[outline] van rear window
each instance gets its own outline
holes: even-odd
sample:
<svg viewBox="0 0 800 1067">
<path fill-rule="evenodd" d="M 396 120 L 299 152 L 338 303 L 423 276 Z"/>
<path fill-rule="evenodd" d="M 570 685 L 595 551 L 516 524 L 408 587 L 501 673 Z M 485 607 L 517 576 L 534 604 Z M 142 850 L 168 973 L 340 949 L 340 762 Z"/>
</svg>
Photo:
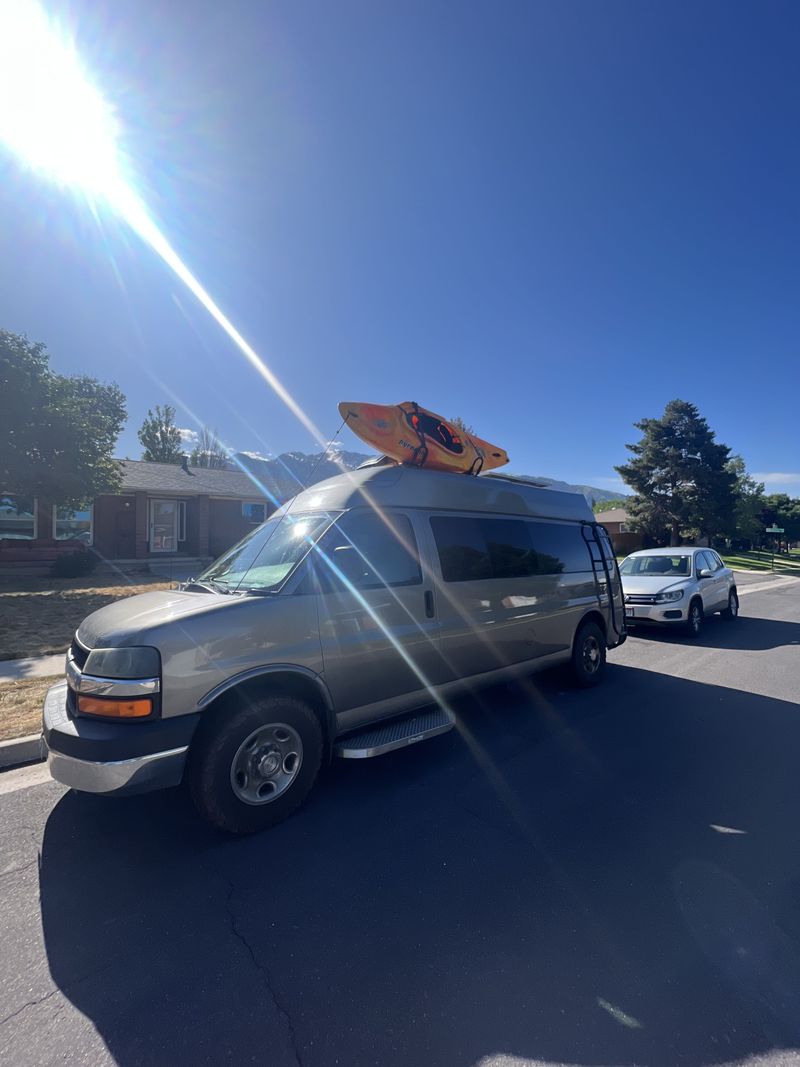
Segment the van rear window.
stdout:
<svg viewBox="0 0 800 1067">
<path fill-rule="evenodd" d="M 543 523 L 530 520 L 449 516 L 433 516 L 431 522 L 444 580 L 450 582 L 493 579 L 522 578 L 589 570 L 591 565 L 588 548 L 578 526 L 558 523 Z"/>
</svg>

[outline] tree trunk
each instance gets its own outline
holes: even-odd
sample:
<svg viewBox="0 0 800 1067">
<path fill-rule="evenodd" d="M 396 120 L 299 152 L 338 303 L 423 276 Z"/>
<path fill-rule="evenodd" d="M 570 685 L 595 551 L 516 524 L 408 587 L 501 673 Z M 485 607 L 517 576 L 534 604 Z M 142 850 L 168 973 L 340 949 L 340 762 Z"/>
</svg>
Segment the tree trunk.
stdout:
<svg viewBox="0 0 800 1067">
<path fill-rule="evenodd" d="M 671 530 L 671 536 L 670 547 L 675 547 L 679 546 L 681 542 L 680 533 L 680 529 L 678 524 L 673 524 Z"/>
</svg>

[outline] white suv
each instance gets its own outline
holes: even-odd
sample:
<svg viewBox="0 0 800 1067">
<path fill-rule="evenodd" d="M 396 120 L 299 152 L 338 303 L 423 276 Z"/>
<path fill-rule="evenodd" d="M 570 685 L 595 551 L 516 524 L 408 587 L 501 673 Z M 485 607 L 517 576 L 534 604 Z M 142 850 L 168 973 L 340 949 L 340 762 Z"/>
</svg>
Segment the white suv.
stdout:
<svg viewBox="0 0 800 1067">
<path fill-rule="evenodd" d="M 620 566 L 624 597 L 626 622 L 628 626 L 644 623 L 679 626 L 691 637 L 697 637 L 701 632 L 704 616 L 718 612 L 731 621 L 738 616 L 739 606 L 734 573 L 724 565 L 717 553 L 707 548 L 684 546 L 676 548 L 661 548 L 636 552 L 628 556 Z"/>
</svg>

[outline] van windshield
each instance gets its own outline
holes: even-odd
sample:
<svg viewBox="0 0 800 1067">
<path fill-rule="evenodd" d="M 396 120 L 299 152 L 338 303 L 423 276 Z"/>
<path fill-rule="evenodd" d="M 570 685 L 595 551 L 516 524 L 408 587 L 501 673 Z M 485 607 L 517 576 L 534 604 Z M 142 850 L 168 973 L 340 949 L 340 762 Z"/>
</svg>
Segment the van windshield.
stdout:
<svg viewBox="0 0 800 1067">
<path fill-rule="evenodd" d="M 333 517 L 326 513 L 286 515 L 269 519 L 217 560 L 195 580 L 208 583 L 221 591 L 246 591 L 269 592 L 278 588 L 329 526 Z"/>
</svg>

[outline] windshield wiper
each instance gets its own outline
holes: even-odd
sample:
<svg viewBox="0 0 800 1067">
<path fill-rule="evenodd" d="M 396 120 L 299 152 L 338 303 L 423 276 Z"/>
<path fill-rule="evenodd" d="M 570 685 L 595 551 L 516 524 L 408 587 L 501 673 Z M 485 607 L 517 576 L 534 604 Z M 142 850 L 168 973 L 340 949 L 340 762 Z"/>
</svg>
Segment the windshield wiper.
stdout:
<svg viewBox="0 0 800 1067">
<path fill-rule="evenodd" d="M 227 594 L 231 592 L 228 586 L 210 579 L 191 579 L 184 588 L 189 590 L 193 587 L 216 593 Z"/>
</svg>

